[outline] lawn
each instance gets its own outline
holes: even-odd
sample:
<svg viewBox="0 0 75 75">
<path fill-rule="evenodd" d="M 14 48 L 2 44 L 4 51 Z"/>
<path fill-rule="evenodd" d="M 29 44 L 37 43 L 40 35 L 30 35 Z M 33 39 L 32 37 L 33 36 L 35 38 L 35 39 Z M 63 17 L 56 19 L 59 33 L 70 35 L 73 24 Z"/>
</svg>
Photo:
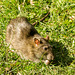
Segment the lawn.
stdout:
<svg viewBox="0 0 75 75">
<path fill-rule="evenodd" d="M 0 75 L 33 75 L 75 75 L 75 1 L 73 0 L 33 0 L 34 4 L 35 5 L 32 5 L 30 4 L 30 0 L 25 0 L 25 3 L 24 0 L 0 0 Z M 39 21 L 39 24 L 37 24 L 34 26 L 38 32 L 39 32 L 41 36 L 46 37 L 48 34 L 50 38 L 49 42 L 53 47 L 53 53 L 55 57 L 54 59 L 48 66 L 41 62 L 37 64 L 38 63 L 34 63 L 28 60 L 24 60 L 20 58 L 17 54 L 12 51 L 14 50 L 10 50 L 5 41 L 6 33 L 6 28 L 9 23 L 10 20 L 14 18 L 19 17 L 19 16 L 23 16 L 28 18 L 28 20 L 32 25 L 35 22 Z M 40 22 L 40 19 L 45 16 L 49 11 L 50 13 L 46 19 L 42 22 Z"/>
</svg>

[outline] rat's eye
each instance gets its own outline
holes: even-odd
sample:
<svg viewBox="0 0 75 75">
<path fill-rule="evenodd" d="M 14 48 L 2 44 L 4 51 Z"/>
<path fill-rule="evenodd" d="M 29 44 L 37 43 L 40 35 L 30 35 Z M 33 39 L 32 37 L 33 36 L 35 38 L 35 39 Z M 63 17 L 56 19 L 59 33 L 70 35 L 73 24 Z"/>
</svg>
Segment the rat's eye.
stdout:
<svg viewBox="0 0 75 75">
<path fill-rule="evenodd" d="M 49 48 L 45 47 L 42 49 L 46 50 Z"/>
</svg>

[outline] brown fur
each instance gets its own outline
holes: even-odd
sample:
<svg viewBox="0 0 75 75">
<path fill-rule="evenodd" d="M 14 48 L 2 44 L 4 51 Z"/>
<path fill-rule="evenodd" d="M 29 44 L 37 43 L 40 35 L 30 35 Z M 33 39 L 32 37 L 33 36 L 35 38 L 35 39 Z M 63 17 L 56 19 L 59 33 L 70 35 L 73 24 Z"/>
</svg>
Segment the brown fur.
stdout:
<svg viewBox="0 0 75 75">
<path fill-rule="evenodd" d="M 48 41 L 39 35 L 39 34 L 33 26 L 28 22 L 26 18 L 22 17 L 19 17 L 15 19 L 12 19 L 7 27 L 6 36 L 6 41 L 9 46 L 10 43 L 11 48 L 13 48 L 17 50 L 16 52 L 22 57 L 20 58 L 25 58 L 27 61 L 28 59 L 34 62 L 38 62 L 36 63 L 40 62 L 40 58 L 42 61 L 43 62 L 45 62 L 45 60 L 50 60 L 48 61 L 53 60 L 54 56 L 53 57 L 51 45 L 47 42 Z"/>
</svg>

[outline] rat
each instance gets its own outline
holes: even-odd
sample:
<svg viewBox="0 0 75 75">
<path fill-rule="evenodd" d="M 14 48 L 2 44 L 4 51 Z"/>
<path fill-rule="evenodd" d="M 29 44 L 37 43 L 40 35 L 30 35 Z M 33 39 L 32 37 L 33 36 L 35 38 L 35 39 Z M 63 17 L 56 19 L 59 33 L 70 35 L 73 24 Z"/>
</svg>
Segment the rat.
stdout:
<svg viewBox="0 0 75 75">
<path fill-rule="evenodd" d="M 28 22 L 27 18 L 23 17 L 18 17 L 16 18 L 11 20 L 7 27 L 6 32 L 6 41 L 10 48 L 14 48 L 16 53 L 23 59 L 32 61 L 38 63 L 40 62 L 40 60 L 46 64 L 47 66 L 50 62 L 50 61 L 54 59 L 54 56 L 52 51 L 52 47 L 49 43 L 48 41 L 49 39 L 48 35 L 46 38 L 43 38 L 37 31 L 34 27 L 33 25 Z"/>
</svg>

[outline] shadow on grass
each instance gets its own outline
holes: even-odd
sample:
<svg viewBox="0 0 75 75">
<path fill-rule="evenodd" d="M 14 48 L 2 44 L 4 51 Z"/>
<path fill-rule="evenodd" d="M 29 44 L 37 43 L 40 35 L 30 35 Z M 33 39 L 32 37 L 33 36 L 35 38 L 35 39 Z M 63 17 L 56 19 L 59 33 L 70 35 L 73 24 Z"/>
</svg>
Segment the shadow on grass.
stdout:
<svg viewBox="0 0 75 75">
<path fill-rule="evenodd" d="M 59 42 L 54 41 L 50 41 L 50 43 L 53 47 L 53 49 L 54 59 L 52 64 L 56 65 L 57 67 L 58 65 L 65 66 L 72 64 L 71 63 L 74 59 L 69 56 L 69 53 L 65 46 L 61 43 Z"/>
</svg>

